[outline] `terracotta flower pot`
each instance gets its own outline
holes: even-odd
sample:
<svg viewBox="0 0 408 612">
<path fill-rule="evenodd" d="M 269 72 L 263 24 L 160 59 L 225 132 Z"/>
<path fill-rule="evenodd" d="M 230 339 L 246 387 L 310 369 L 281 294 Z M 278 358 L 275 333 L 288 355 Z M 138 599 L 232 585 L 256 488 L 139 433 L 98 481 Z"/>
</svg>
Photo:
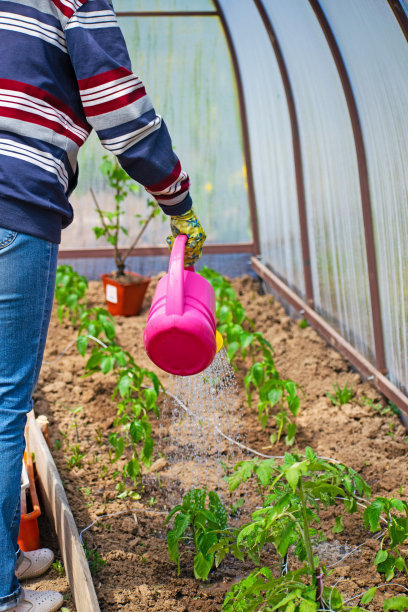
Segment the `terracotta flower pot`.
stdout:
<svg viewBox="0 0 408 612">
<path fill-rule="evenodd" d="M 119 315 L 128 316 L 137 315 L 140 311 L 150 279 L 129 271 L 125 271 L 125 280 L 122 281 L 116 278 L 111 274 L 102 274 L 101 276 L 104 287 L 105 296 L 108 310 L 112 315 Z"/>
</svg>

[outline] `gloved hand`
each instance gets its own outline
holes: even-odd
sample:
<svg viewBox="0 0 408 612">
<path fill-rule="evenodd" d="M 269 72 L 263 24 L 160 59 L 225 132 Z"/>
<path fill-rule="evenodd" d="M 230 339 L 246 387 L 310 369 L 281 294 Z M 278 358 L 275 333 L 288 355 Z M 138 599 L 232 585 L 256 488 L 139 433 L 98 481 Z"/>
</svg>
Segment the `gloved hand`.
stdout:
<svg viewBox="0 0 408 612">
<path fill-rule="evenodd" d="M 188 267 L 194 265 L 200 258 L 202 254 L 202 247 L 206 237 L 206 235 L 200 223 L 195 215 L 193 208 L 192 208 L 186 213 L 179 216 L 172 216 L 170 224 L 172 235 L 167 237 L 167 242 L 171 251 L 174 243 L 174 239 L 180 234 L 188 235 L 188 240 L 185 247 L 184 267 Z"/>
</svg>

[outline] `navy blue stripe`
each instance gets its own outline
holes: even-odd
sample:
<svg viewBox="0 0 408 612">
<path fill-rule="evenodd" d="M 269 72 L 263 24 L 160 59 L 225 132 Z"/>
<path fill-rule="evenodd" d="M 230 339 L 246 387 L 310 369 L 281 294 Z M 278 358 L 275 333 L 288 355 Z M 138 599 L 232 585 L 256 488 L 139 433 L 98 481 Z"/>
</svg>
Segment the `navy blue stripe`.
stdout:
<svg viewBox="0 0 408 612">
<path fill-rule="evenodd" d="M 178 160 L 178 159 L 172 148 L 171 141 L 164 121 L 163 120 L 160 129 L 153 132 L 137 143 L 122 154 L 118 156 L 120 163 L 130 176 L 145 186 L 153 185 L 167 178 L 172 172 Z"/>
<path fill-rule="evenodd" d="M 88 29 L 76 27 L 65 31 L 68 49 L 73 64 L 76 68 L 76 76 L 78 80 L 91 77 L 117 68 L 124 67 L 131 71 L 131 64 L 122 33 L 118 27 L 94 29 Z"/>
<path fill-rule="evenodd" d="M 154 109 L 152 109 L 147 112 L 141 115 L 137 119 L 127 122 L 115 127 L 101 130 L 98 130 L 98 135 L 101 140 L 105 140 L 122 136 L 144 127 L 154 120 L 157 115 Z"/>
<path fill-rule="evenodd" d="M 43 12 L 32 7 L 17 3 L 13 2 L 4 2 L 4 1 L 0 3 L 0 10 L 3 12 L 15 13 L 18 16 L 24 16 L 36 19 L 41 22 L 47 25 L 57 28 L 62 34 L 63 30 L 59 20 L 55 17 L 51 15 L 46 14 Z"/>
<path fill-rule="evenodd" d="M 69 106 L 82 121 L 87 123 L 80 98 L 74 70 L 68 54 L 61 51 L 53 45 L 46 43 L 41 39 L 14 32 L 1 30 L 0 39 L 0 55 L 1 59 L 0 74 L 1 78 L 16 80 L 32 85 L 50 93 Z M 9 49 L 24 49 L 24 59 L 20 52 L 10 53 Z"/>
<path fill-rule="evenodd" d="M 0 225 L 7 229 L 17 231 L 59 244 L 61 240 L 61 231 L 62 227 L 61 220 L 61 215 L 54 213 L 49 210 L 34 206 L 30 200 L 26 202 L 13 198 L 14 196 L 0 195 Z"/>
<path fill-rule="evenodd" d="M 184 200 L 178 204 L 172 206 L 160 204 L 160 206 L 164 213 L 170 216 L 176 216 L 184 214 L 190 210 L 192 206 L 192 197 L 188 194 Z"/>
</svg>

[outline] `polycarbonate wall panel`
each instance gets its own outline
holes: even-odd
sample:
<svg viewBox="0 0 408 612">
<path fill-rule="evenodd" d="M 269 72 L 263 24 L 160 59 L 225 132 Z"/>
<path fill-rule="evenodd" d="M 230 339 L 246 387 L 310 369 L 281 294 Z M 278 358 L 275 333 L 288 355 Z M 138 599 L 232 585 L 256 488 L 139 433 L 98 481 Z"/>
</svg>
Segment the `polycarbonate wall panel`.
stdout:
<svg viewBox="0 0 408 612">
<path fill-rule="evenodd" d="M 407 15 L 408 15 L 408 0 L 401 0 L 401 3 Z"/>
<path fill-rule="evenodd" d="M 154 11 L 213 11 L 214 7 L 211 0 L 113 0 L 114 11 L 121 12 Z"/>
<path fill-rule="evenodd" d="M 292 86 L 298 118 L 305 188 L 312 275 L 316 310 L 321 313 L 366 357 L 373 358 L 373 339 L 363 225 L 356 154 L 348 110 L 336 67 L 322 31 L 308 2 L 301 0 L 282 2 L 278 0 L 265 0 L 264 4 L 280 43 Z"/>
<path fill-rule="evenodd" d="M 323 5 L 342 52 L 356 98 L 363 131 L 368 167 L 376 247 L 380 294 L 387 366 L 391 381 L 408 390 L 408 347 L 407 343 L 408 309 L 408 208 L 407 200 L 408 186 L 408 124 L 407 120 L 408 94 L 407 68 L 408 64 L 408 44 L 386 0 L 324 0 Z"/>
<path fill-rule="evenodd" d="M 163 116 L 171 134 L 174 146 L 184 168 L 189 172 L 195 209 L 206 231 L 209 243 L 222 242 L 229 243 L 250 241 L 251 237 L 244 157 L 236 89 L 231 60 L 221 25 L 218 17 L 172 17 L 144 18 L 122 17 L 119 22 L 129 48 L 133 69 L 142 79 L 158 113 Z M 76 215 L 76 222 L 63 232 L 63 248 L 105 247 L 104 239 L 95 240 L 92 229 L 97 219 L 89 188 L 93 187 L 103 210 L 113 207 L 112 192 L 102 178 L 98 169 L 106 152 L 100 144 L 96 136 L 92 135 L 81 151 L 79 156 L 80 174 L 79 184 L 71 199 Z M 144 235 L 141 244 L 165 245 L 165 237 L 169 233 L 168 220 L 163 224 L 156 218 Z M 127 214 L 123 224 L 128 227 L 134 213 L 146 211 L 144 189 L 137 195 L 131 194 L 126 204 Z M 138 230 L 137 222 L 133 221 L 132 234 Z"/>
<path fill-rule="evenodd" d="M 247 112 L 257 208 L 261 249 L 261 253 L 266 263 L 292 287 L 304 295 L 303 265 L 302 261 L 295 175 L 290 123 L 284 88 L 273 50 L 259 14 L 252 0 L 241 0 L 237 2 L 222 0 L 221 5 L 229 25 L 236 50 L 242 78 Z"/>
</svg>

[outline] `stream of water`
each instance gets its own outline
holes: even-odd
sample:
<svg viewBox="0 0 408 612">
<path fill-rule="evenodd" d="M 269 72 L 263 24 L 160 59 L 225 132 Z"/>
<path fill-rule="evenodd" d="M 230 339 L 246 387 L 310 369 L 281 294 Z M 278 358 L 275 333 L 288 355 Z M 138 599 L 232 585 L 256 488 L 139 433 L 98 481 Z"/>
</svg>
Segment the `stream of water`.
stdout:
<svg viewBox="0 0 408 612">
<path fill-rule="evenodd" d="M 216 356 L 212 364 L 203 372 L 189 377 L 172 376 L 169 382 L 168 395 L 166 401 L 166 409 L 170 410 L 172 415 L 172 424 L 170 430 L 171 447 L 168 459 L 170 463 L 178 464 L 183 472 L 179 475 L 181 487 L 186 491 L 196 487 L 222 488 L 225 469 L 236 461 L 239 450 L 218 432 L 222 432 L 234 440 L 242 440 L 240 429 L 240 413 L 241 409 L 238 392 L 238 388 L 233 368 L 229 362 L 225 348 L 222 348 Z"/>
</svg>

